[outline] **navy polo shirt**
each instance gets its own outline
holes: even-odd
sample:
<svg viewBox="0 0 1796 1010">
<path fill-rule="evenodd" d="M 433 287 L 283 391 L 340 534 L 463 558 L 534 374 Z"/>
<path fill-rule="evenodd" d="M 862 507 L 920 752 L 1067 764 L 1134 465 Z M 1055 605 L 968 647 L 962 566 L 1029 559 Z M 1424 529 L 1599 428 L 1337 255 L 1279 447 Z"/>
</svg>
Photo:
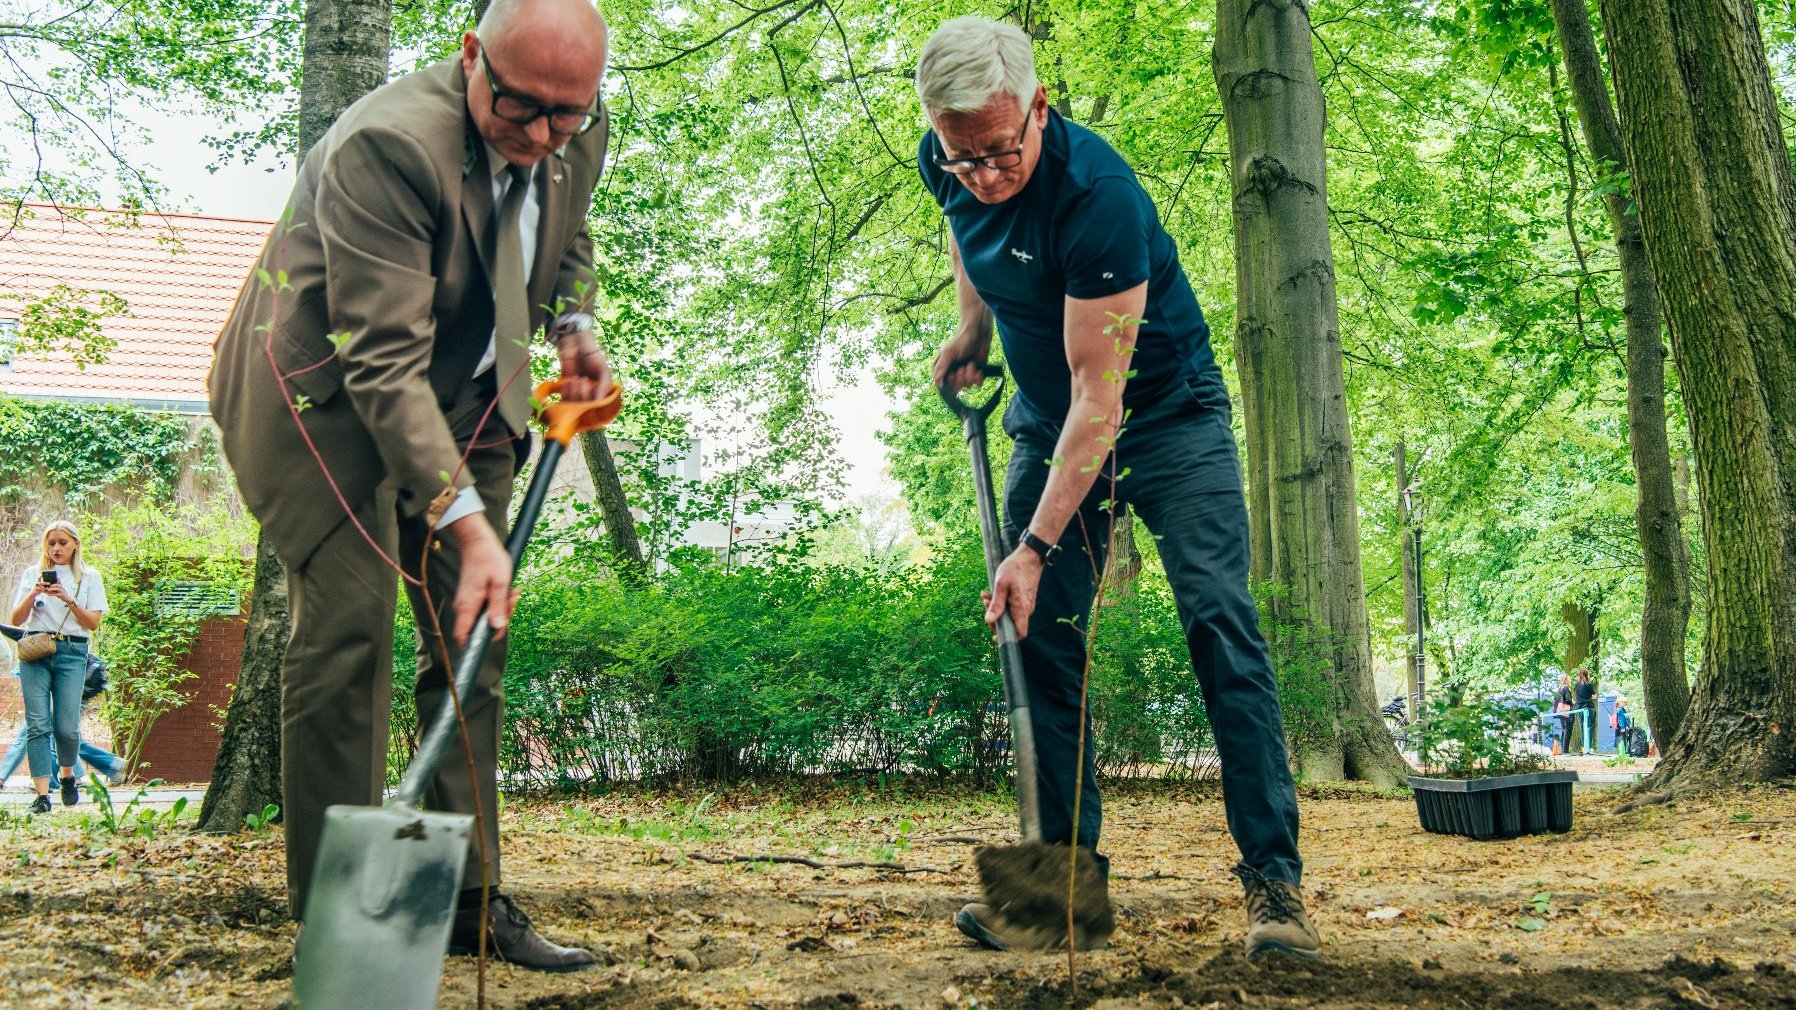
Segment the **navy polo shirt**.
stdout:
<svg viewBox="0 0 1796 1010">
<path fill-rule="evenodd" d="M 1059 425 L 1071 406 L 1071 375 L 1065 354 L 1064 299 L 1099 299 L 1147 283 L 1147 301 L 1131 366 L 1137 373 L 1124 387 L 1124 404 L 1131 408 L 1149 404 L 1185 383 L 1204 405 L 1227 408 L 1227 390 L 1210 348 L 1208 326 L 1180 265 L 1175 244 L 1160 223 L 1154 204 L 1127 164 L 1104 139 L 1050 110 L 1037 166 L 1025 188 L 1004 203 L 988 206 L 932 161 L 943 152 L 932 129 L 919 145 L 919 173 L 948 219 L 970 281 L 992 312 L 1018 394 L 1044 421 Z"/>
</svg>

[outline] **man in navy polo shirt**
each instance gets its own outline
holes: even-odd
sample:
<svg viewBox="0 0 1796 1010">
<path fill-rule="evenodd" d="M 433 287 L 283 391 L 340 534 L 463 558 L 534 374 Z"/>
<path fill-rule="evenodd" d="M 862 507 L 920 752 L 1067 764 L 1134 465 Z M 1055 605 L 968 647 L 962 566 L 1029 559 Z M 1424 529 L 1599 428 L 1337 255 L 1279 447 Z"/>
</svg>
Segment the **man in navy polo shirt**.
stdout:
<svg viewBox="0 0 1796 1010">
<path fill-rule="evenodd" d="M 943 24 L 925 46 L 916 71 L 918 93 L 931 125 L 919 147 L 919 171 L 949 221 L 960 326 L 935 359 L 934 378 L 964 388 L 978 383 L 995 324 L 1017 387 L 1003 422 L 1015 445 L 1005 482 L 1003 524 L 1015 551 L 1000 566 L 985 617 L 992 624 L 1007 607 L 1019 631 L 1037 743 L 1043 840 L 1070 841 L 1081 680 L 1085 661 L 1083 635 L 1109 543 L 1111 497 L 1130 504 L 1155 535 L 1178 606 L 1219 755 L 1227 821 L 1243 857 L 1235 869 L 1246 890 L 1249 958 L 1273 951 L 1318 957 L 1321 941 L 1301 906 L 1297 808 L 1274 678 L 1248 586 L 1248 530 L 1227 390 L 1209 345 L 1207 325 L 1154 205 L 1126 163 L 1102 138 L 1052 111 L 1034 74 L 1030 39 L 1012 24 L 965 16 Z M 989 947 L 1009 947 L 1022 928 L 986 905 L 973 904 L 955 917 L 960 930 Z M 1102 815 L 1089 736 L 1077 843 L 1096 849 Z"/>
</svg>

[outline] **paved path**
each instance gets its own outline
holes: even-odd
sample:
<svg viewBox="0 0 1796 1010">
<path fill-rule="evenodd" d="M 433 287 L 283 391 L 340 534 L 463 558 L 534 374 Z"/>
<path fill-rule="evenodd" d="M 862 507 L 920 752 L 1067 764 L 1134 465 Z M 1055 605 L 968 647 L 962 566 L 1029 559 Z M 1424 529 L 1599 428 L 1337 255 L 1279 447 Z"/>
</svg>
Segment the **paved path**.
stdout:
<svg viewBox="0 0 1796 1010">
<path fill-rule="evenodd" d="M 188 809 L 196 811 L 204 796 L 205 788 L 203 784 L 160 785 L 152 787 L 134 784 L 111 787 L 110 792 L 115 811 L 121 811 L 142 789 L 144 796 L 138 807 L 166 809 L 182 798 L 187 799 Z M 28 780 L 16 780 L 0 792 L 0 809 L 13 813 L 23 813 L 35 797 Z M 91 786 L 84 780 L 81 784 L 80 802 L 75 807 L 62 807 L 57 787 L 53 784 L 50 793 L 53 814 L 93 812 L 95 808 Z"/>
</svg>

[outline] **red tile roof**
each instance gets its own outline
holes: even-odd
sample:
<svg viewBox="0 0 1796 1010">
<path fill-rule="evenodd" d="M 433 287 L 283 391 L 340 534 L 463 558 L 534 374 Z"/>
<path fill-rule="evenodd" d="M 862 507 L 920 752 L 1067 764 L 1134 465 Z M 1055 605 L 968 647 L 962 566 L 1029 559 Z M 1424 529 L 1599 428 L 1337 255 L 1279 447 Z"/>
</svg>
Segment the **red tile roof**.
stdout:
<svg viewBox="0 0 1796 1010">
<path fill-rule="evenodd" d="M 56 285 L 114 293 L 127 301 L 127 315 L 104 319 L 102 329 L 117 343 L 105 362 L 80 371 L 63 352 L 44 357 L 15 354 L 9 370 L 0 366 L 0 392 L 37 398 L 120 401 L 205 411 L 205 382 L 214 341 L 273 223 L 179 214 L 127 213 L 25 204 L 15 225 L 0 203 L 0 320 L 17 318 L 22 303 L 42 297 Z"/>
</svg>

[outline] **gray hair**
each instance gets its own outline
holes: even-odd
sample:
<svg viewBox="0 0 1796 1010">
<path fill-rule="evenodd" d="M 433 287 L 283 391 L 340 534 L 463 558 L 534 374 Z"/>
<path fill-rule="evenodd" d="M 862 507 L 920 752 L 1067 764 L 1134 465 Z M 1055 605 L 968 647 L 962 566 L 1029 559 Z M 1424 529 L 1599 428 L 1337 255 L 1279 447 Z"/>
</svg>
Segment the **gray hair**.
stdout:
<svg viewBox="0 0 1796 1010">
<path fill-rule="evenodd" d="M 928 113 L 970 113 L 980 111 L 1000 92 L 1014 95 L 1025 112 L 1037 88 L 1030 37 L 1014 24 L 965 15 L 942 24 L 924 46 L 916 68 L 916 86 L 922 105 Z"/>
</svg>

